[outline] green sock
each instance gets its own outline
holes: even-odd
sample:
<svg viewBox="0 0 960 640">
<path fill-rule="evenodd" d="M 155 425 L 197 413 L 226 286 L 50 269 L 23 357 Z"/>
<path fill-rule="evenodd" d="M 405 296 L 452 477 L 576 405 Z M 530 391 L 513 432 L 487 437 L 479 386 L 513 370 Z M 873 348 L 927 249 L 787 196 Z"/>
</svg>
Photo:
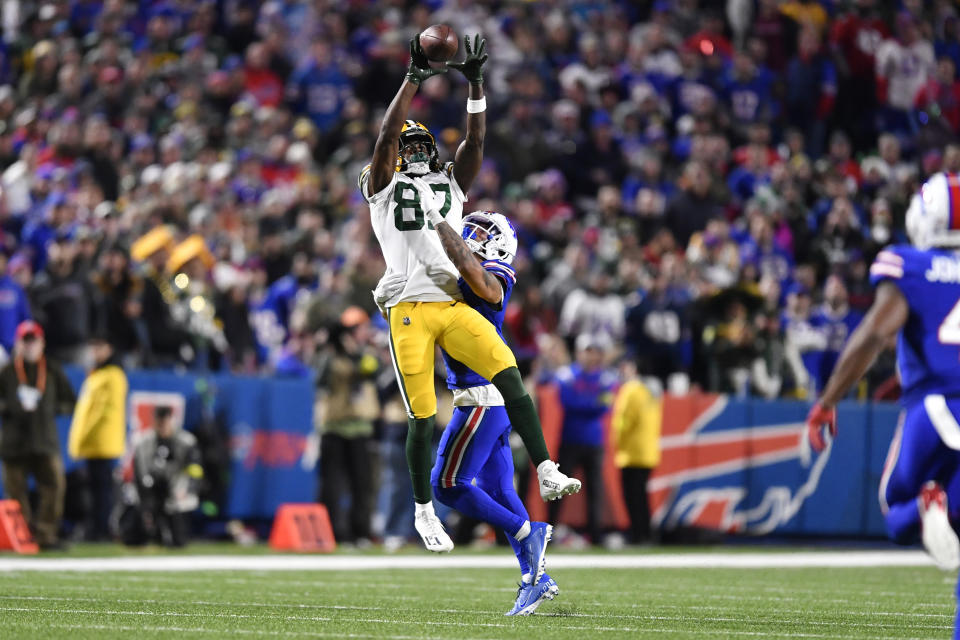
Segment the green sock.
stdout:
<svg viewBox="0 0 960 640">
<path fill-rule="evenodd" d="M 435 415 L 425 418 L 408 418 L 408 432 L 406 442 L 406 457 L 416 503 L 426 504 L 432 501 L 432 491 L 430 479 L 431 467 L 431 452 L 432 438 L 435 427 Z"/>
<path fill-rule="evenodd" d="M 495 375 L 491 381 L 499 390 L 505 401 L 505 408 L 513 429 L 521 438 L 534 466 L 538 466 L 543 461 L 549 459 L 549 455 L 543 434 L 539 417 L 533 402 L 523 385 L 519 370 L 515 367 L 511 367 Z"/>
</svg>

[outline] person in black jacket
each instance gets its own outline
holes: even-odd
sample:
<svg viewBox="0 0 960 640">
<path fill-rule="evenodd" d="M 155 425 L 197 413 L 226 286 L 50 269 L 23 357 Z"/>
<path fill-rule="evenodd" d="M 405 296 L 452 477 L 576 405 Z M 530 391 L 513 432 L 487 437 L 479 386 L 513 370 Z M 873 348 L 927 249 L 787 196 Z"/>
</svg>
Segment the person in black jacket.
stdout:
<svg viewBox="0 0 960 640">
<path fill-rule="evenodd" d="M 44 353 L 44 334 L 40 325 L 30 319 L 17 326 L 13 359 L 0 370 L 0 415 L 2 419 L 0 430 L 0 457 L 4 490 L 13 499 L 18 500 L 22 512 L 42 549 L 56 549 L 62 546 L 58 536 L 64 504 L 65 484 L 64 468 L 55 420 L 56 416 L 72 413 L 76 398 L 75 393 L 61 366 L 55 361 L 47 359 Z M 32 474 L 38 495 L 37 514 L 31 510 L 28 493 L 28 478 Z"/>
</svg>

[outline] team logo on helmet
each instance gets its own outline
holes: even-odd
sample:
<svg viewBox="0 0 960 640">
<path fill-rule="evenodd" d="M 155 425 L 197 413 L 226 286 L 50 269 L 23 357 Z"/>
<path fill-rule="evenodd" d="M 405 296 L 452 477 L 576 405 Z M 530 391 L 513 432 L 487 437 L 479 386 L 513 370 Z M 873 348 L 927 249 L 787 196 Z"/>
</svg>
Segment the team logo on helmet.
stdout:
<svg viewBox="0 0 960 640">
<path fill-rule="evenodd" d="M 489 211 L 475 211 L 463 218 L 462 236 L 465 242 L 472 251 L 487 260 L 496 260 L 510 264 L 516 255 L 518 244 L 517 234 L 511 222 L 503 215 L 497 212 Z"/>
<path fill-rule="evenodd" d="M 405 120 L 399 139 L 399 151 L 396 168 L 398 172 L 414 175 L 422 175 L 432 172 L 439 172 L 441 168 L 435 137 L 426 126 L 419 122 L 412 120 Z M 422 145 L 422 150 L 415 151 L 409 159 L 405 159 L 405 150 L 412 145 Z"/>
</svg>

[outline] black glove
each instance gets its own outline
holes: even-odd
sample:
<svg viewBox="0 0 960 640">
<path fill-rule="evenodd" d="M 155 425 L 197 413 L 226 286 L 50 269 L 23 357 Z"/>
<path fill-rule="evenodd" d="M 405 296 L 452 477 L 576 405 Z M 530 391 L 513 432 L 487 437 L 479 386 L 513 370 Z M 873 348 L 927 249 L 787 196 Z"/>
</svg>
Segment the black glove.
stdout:
<svg viewBox="0 0 960 640">
<path fill-rule="evenodd" d="M 447 67 L 453 68 L 459 70 L 471 84 L 479 85 L 483 84 L 482 68 L 489 56 L 485 52 L 486 41 L 478 33 L 474 38 L 473 46 L 471 47 L 469 36 L 464 36 L 464 45 L 466 53 L 466 59 L 462 62 L 446 62 Z"/>
<path fill-rule="evenodd" d="M 429 61 L 420 44 L 418 36 L 414 36 L 410 42 L 410 61 L 406 77 L 412 83 L 418 85 L 428 78 L 438 74 L 447 72 L 445 67 L 435 69 L 430 66 Z"/>
</svg>

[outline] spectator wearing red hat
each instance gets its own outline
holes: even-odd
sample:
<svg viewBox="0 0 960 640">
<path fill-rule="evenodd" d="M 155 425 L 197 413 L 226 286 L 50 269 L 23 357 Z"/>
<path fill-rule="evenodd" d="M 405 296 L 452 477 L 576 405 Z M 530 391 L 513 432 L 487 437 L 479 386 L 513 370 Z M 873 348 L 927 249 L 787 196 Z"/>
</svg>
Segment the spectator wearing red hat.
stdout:
<svg viewBox="0 0 960 640">
<path fill-rule="evenodd" d="M 35 322 L 27 319 L 16 328 L 13 359 L 0 372 L 0 415 L 4 427 L 0 431 L 0 456 L 3 485 L 7 494 L 18 502 L 42 550 L 63 548 L 58 536 L 64 504 L 65 476 L 55 420 L 57 416 L 72 413 L 76 398 L 75 393 L 62 368 L 56 361 L 48 360 L 44 353 L 44 330 Z M 34 480 L 38 496 L 36 514 L 30 506 L 28 490 L 30 475 Z"/>
</svg>

